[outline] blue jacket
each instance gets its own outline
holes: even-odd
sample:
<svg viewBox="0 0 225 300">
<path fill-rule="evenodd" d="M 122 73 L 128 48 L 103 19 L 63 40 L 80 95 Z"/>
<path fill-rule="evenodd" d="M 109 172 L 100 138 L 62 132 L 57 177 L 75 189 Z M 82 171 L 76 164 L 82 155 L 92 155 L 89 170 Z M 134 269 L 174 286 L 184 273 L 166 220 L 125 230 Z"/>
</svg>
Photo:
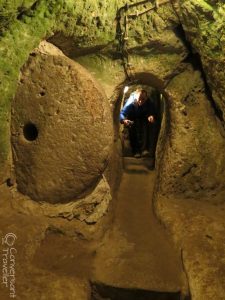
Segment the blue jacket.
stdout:
<svg viewBox="0 0 225 300">
<path fill-rule="evenodd" d="M 154 107 L 150 100 L 151 99 L 147 99 L 145 103 L 143 105 L 139 106 L 137 103 L 137 101 L 134 101 L 134 102 L 124 106 L 120 113 L 120 122 L 122 123 L 124 119 L 128 119 L 133 121 L 138 118 L 146 118 L 151 115 L 155 116 L 155 112 Z"/>
<path fill-rule="evenodd" d="M 124 105 L 124 107 L 127 106 L 132 103 L 136 100 L 137 100 L 138 95 L 137 94 L 136 92 L 133 92 L 130 96 L 126 101 Z"/>
</svg>

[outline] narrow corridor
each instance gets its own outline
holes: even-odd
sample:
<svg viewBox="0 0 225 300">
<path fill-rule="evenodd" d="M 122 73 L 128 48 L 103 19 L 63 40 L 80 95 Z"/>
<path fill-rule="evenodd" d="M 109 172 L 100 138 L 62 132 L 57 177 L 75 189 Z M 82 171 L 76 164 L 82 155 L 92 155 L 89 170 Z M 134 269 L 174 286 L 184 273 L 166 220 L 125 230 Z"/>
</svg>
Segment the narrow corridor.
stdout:
<svg viewBox="0 0 225 300">
<path fill-rule="evenodd" d="M 105 284 L 118 287 L 146 289 L 153 291 L 159 291 L 176 292 L 181 290 L 182 286 L 182 267 L 179 253 L 174 248 L 173 244 L 165 230 L 155 217 L 152 208 L 152 199 L 155 177 L 155 171 L 149 170 L 142 159 L 126 158 L 124 162 L 125 169 L 120 187 L 116 206 L 114 223 L 110 231 L 106 234 L 105 238 L 97 251 L 97 256 L 95 262 L 95 279 Z"/>
</svg>

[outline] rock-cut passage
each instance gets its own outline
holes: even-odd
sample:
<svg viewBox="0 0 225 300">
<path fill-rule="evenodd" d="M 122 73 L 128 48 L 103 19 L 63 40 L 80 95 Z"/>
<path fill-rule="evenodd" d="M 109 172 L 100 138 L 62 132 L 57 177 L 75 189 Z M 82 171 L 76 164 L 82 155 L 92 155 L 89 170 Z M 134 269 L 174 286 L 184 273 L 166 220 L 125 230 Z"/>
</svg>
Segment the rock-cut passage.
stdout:
<svg viewBox="0 0 225 300">
<path fill-rule="evenodd" d="M 125 158 L 125 168 L 118 196 L 117 204 L 115 210 L 115 218 L 113 227 L 106 235 L 97 252 L 97 256 L 95 263 L 94 282 L 99 284 L 94 284 L 94 295 L 106 296 L 110 299 L 114 299 L 118 300 L 125 299 L 176 299 L 182 289 L 184 276 L 180 256 L 166 232 L 164 228 L 159 223 L 153 213 L 152 204 L 152 197 L 155 178 L 155 172 L 148 169 L 147 161 L 143 159 Z M 156 298 L 156 294 L 149 292 L 160 292 Z M 139 292 L 133 289 L 140 289 Z M 122 288 L 120 290 L 113 288 Z"/>
</svg>

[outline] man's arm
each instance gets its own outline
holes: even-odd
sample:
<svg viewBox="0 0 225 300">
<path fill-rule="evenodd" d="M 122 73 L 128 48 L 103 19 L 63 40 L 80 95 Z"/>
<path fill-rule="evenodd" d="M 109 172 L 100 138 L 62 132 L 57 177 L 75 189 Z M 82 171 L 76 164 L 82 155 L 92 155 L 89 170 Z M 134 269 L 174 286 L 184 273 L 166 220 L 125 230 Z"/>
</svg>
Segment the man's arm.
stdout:
<svg viewBox="0 0 225 300">
<path fill-rule="evenodd" d="M 128 118 L 130 113 L 132 109 L 132 104 L 130 104 L 128 105 L 123 107 L 123 108 L 120 113 L 120 123 L 126 125 L 130 125 L 130 121 L 131 122 Z"/>
</svg>

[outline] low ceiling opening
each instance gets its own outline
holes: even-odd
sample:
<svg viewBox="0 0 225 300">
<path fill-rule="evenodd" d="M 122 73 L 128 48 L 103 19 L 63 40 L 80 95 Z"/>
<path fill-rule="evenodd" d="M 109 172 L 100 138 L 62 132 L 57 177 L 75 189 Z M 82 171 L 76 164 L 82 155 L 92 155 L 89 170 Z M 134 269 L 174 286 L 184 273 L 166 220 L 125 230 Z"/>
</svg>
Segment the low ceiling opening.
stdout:
<svg viewBox="0 0 225 300">
<path fill-rule="evenodd" d="M 125 86 L 122 92 L 122 96 L 118 101 L 119 109 L 116 110 L 116 117 L 120 123 L 119 129 L 122 146 L 122 155 L 125 157 L 145 158 L 145 159 L 149 158 L 155 159 L 155 153 L 164 109 L 164 103 L 162 94 L 155 88 L 149 85 L 134 84 L 129 86 Z"/>
</svg>

